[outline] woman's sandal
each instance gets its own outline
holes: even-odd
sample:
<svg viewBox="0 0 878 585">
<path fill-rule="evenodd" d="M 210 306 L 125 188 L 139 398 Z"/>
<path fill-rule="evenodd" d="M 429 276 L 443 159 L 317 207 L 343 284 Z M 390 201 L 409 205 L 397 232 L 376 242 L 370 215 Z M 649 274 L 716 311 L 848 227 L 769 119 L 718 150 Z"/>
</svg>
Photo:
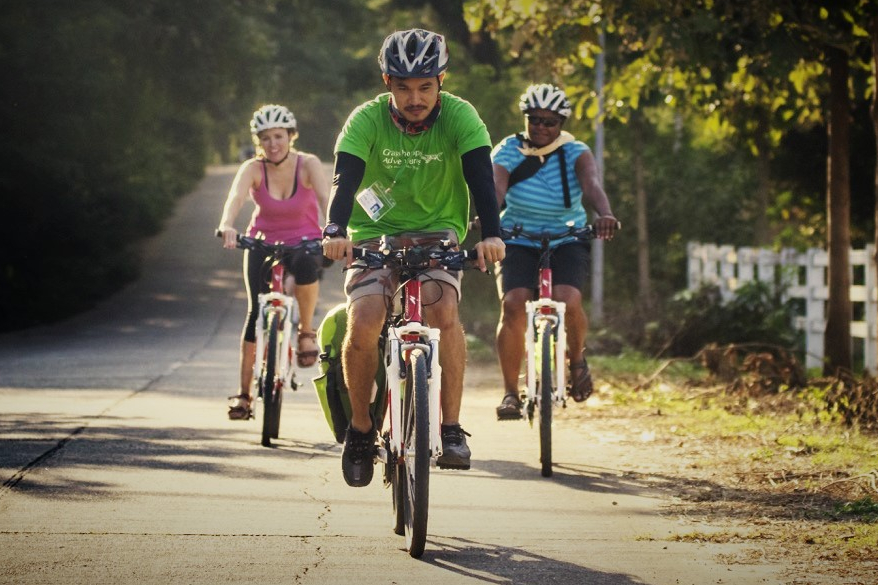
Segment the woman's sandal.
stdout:
<svg viewBox="0 0 878 585">
<path fill-rule="evenodd" d="M 300 330 L 298 332 L 298 337 L 297 341 L 298 347 L 296 354 L 297 354 L 297 364 L 303 368 L 312 366 L 317 360 L 319 354 L 319 350 L 316 346 L 317 335 L 314 331 L 309 332 Z M 311 350 L 302 350 L 302 339 L 311 339 L 315 346 L 315 349 Z"/>
<path fill-rule="evenodd" d="M 230 420 L 248 420 L 254 417 L 251 405 L 252 398 L 248 395 L 244 394 L 229 396 L 229 407 L 228 416 Z"/>
<path fill-rule="evenodd" d="M 517 394 L 507 393 L 503 398 L 500 405 L 496 408 L 497 418 L 499 420 L 518 420 L 522 418 L 522 405 Z"/>
<path fill-rule="evenodd" d="M 570 371 L 571 383 L 568 389 L 568 394 L 572 397 L 575 402 L 584 402 L 593 392 L 593 383 L 591 374 L 586 360 L 584 358 L 581 363 L 570 363 Z"/>
</svg>

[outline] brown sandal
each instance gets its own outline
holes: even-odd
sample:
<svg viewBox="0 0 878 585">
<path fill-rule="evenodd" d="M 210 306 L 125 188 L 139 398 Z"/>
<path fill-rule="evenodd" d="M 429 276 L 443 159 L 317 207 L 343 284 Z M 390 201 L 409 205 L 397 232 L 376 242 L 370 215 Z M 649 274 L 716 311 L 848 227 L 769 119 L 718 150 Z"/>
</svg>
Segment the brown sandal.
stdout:
<svg viewBox="0 0 878 585">
<path fill-rule="evenodd" d="M 301 348 L 303 339 L 309 339 L 313 341 L 316 347 L 317 334 L 313 331 L 309 332 L 299 330 L 297 342 L 298 346 L 297 353 L 297 364 L 303 368 L 312 366 L 317 360 L 319 353 L 319 349 L 308 350 L 304 351 Z"/>
<path fill-rule="evenodd" d="M 229 407 L 228 416 L 230 420 L 248 420 L 255 417 L 254 416 L 251 406 L 252 399 L 250 395 L 242 394 L 229 396 Z"/>
<path fill-rule="evenodd" d="M 501 421 L 506 420 L 518 420 L 522 418 L 522 404 L 517 394 L 511 393 L 507 393 L 503 398 L 500 405 L 496 409 L 497 419 Z"/>
<path fill-rule="evenodd" d="M 570 363 L 570 375 L 571 381 L 568 390 L 568 394 L 572 397 L 575 402 L 584 402 L 593 392 L 593 380 L 586 360 L 584 357 L 581 363 Z"/>
</svg>

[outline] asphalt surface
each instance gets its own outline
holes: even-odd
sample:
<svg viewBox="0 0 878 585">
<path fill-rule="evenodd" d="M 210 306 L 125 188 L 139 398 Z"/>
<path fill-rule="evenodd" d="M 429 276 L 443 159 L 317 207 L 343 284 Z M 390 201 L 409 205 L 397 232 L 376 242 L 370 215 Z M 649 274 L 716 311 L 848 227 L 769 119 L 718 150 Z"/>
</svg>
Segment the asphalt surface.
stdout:
<svg viewBox="0 0 878 585">
<path fill-rule="evenodd" d="M 226 419 L 226 396 L 235 392 L 238 342 L 246 304 L 240 273 L 241 252 L 224 250 L 212 234 L 234 171 L 232 167 L 213 168 L 195 191 L 182 200 L 164 232 L 148 244 L 142 278 L 96 309 L 56 325 L 0 336 L 0 583 L 31 584 L 159 583 L 430 584 L 737 584 L 780 583 L 779 567 L 760 561 L 747 544 L 722 545 L 674 541 L 673 535 L 712 529 L 662 515 L 668 497 L 614 468 L 617 460 L 638 455 L 617 444 L 583 441 L 583 430 L 569 425 L 554 429 L 556 471 L 551 479 L 540 477 L 536 432 L 523 423 L 496 423 L 493 410 L 498 397 L 499 372 L 491 365 L 469 367 L 462 422 L 472 435 L 473 467 L 469 472 L 436 470 L 432 473 L 428 547 L 419 561 L 404 552 L 404 539 L 391 531 L 391 496 L 380 480 L 380 465 L 370 487 L 356 489 L 345 486 L 340 469 L 340 446 L 334 442 L 310 383 L 317 366 L 301 372 L 302 388 L 284 399 L 280 438 L 272 449 L 259 446 L 259 424 Z M 319 315 L 342 300 L 340 267 L 334 266 L 323 281 Z"/>
</svg>

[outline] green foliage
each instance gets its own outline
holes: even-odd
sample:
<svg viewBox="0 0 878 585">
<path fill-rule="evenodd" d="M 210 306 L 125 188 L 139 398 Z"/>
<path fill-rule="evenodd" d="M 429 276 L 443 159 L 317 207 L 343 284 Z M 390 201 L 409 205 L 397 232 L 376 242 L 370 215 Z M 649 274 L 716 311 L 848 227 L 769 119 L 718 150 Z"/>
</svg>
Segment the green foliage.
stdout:
<svg viewBox="0 0 878 585">
<path fill-rule="evenodd" d="M 836 506 L 836 512 L 841 515 L 846 516 L 853 516 L 861 518 L 865 517 L 871 519 L 871 521 L 878 521 L 878 503 L 869 496 L 855 501 L 842 503 Z"/>
<path fill-rule="evenodd" d="M 0 66 L 5 82 L 0 98 L 1 156 L 6 163 L 0 171 L 0 212 L 9 220 L 0 241 L 0 329 L 14 329 L 59 318 L 88 306 L 137 275 L 137 242 L 158 231 L 179 196 L 189 191 L 201 177 L 208 161 L 229 160 L 239 144 L 250 141 L 248 122 L 253 109 L 274 100 L 291 105 L 301 121 L 302 143 L 321 149 L 324 157 L 330 155 L 335 133 L 355 102 L 347 83 L 361 83 L 366 72 L 378 81 L 373 49 L 368 56 L 356 54 L 357 40 L 365 37 L 373 48 L 381 31 L 367 25 L 371 11 L 357 2 L 316 3 L 305 0 L 278 0 L 257 5 L 210 0 L 197 3 L 90 0 L 75 2 L 9 0 L 0 5 Z M 347 35 L 338 25 L 352 22 Z"/>
<path fill-rule="evenodd" d="M 784 300 L 780 289 L 759 281 L 742 285 L 731 300 L 724 302 L 717 287 L 706 286 L 694 291 L 685 291 L 678 294 L 668 303 L 660 320 L 647 325 L 646 346 L 651 352 L 672 356 L 693 356 L 708 343 L 715 343 L 720 345 L 756 342 L 790 348 L 796 348 L 800 340 L 792 324 L 796 309 L 792 302 Z"/>
<path fill-rule="evenodd" d="M 201 177 L 205 163 L 233 161 L 239 146 L 250 142 L 247 124 L 252 110 L 266 102 L 290 105 L 300 123 L 299 147 L 329 161 L 338 130 L 353 107 L 383 89 L 375 60 L 380 41 L 391 29 L 422 26 L 447 33 L 453 59 L 445 87 L 474 103 L 496 141 L 522 128 L 515 101 L 528 82 L 551 81 L 566 87 L 577 110 L 565 128 L 593 146 L 592 125 L 600 96 L 606 113 L 605 185 L 625 229 L 606 249 L 607 313 L 632 342 L 643 343 L 642 320 L 654 317 L 635 310 L 637 242 L 631 135 L 625 123 L 635 108 L 648 122 L 645 153 L 651 273 L 654 291 L 660 301 L 685 286 L 686 241 L 752 244 L 753 223 L 764 212 L 754 199 L 757 183 L 753 151 L 771 145 L 774 201 L 769 201 L 769 215 L 782 241 L 795 245 L 821 244 L 826 177 L 822 46 L 843 46 L 852 54 L 855 104 L 851 175 L 854 242 L 868 241 L 873 227 L 874 140 L 868 125 L 865 21 L 876 7 L 868 0 L 798 6 L 776 2 L 596 0 L 547 1 L 335 0 L 268 0 L 262 3 L 81 0 L 77 2 L 8 0 L 0 4 L 0 67 L 5 83 L 0 98 L 1 155 L 6 163 L 0 171 L 0 210 L 10 223 L 0 241 L 0 297 L 4 329 L 20 327 L 86 306 L 136 274 L 136 242 L 159 229 L 178 198 Z M 475 274 L 464 282 L 483 282 L 467 298 L 480 299 L 468 316 L 480 338 L 491 339 L 498 309 L 493 287 Z M 608 61 L 604 94 L 594 90 L 594 66 L 601 51 Z M 475 37 L 490 38 L 490 58 L 475 50 Z M 51 288 L 64 281 L 64 302 Z"/>
</svg>

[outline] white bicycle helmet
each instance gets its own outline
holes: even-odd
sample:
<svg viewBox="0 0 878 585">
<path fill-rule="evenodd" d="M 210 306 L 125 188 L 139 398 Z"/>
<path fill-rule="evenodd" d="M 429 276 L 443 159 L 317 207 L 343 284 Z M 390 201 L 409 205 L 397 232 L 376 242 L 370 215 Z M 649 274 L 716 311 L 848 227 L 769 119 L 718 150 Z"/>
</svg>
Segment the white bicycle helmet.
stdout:
<svg viewBox="0 0 878 585">
<path fill-rule="evenodd" d="M 564 91 L 554 85 L 548 84 L 535 84 L 528 87 L 524 94 L 521 95 L 519 105 L 520 111 L 525 112 L 535 109 L 542 109 L 552 111 L 567 119 L 572 112 L 571 105 Z"/>
<path fill-rule="evenodd" d="M 378 58 L 381 72 L 394 77 L 411 78 L 426 78 L 435 77 L 445 71 L 448 65 L 449 52 L 443 35 L 420 29 L 412 29 L 403 31 L 397 31 L 387 36 L 384 41 Z"/>
<path fill-rule="evenodd" d="M 297 125 L 295 117 L 289 109 L 280 105 L 269 104 L 263 106 L 258 110 L 254 112 L 253 117 L 250 123 L 251 134 L 255 135 L 264 130 L 274 128 L 284 128 L 289 129 L 295 132 Z"/>
</svg>

